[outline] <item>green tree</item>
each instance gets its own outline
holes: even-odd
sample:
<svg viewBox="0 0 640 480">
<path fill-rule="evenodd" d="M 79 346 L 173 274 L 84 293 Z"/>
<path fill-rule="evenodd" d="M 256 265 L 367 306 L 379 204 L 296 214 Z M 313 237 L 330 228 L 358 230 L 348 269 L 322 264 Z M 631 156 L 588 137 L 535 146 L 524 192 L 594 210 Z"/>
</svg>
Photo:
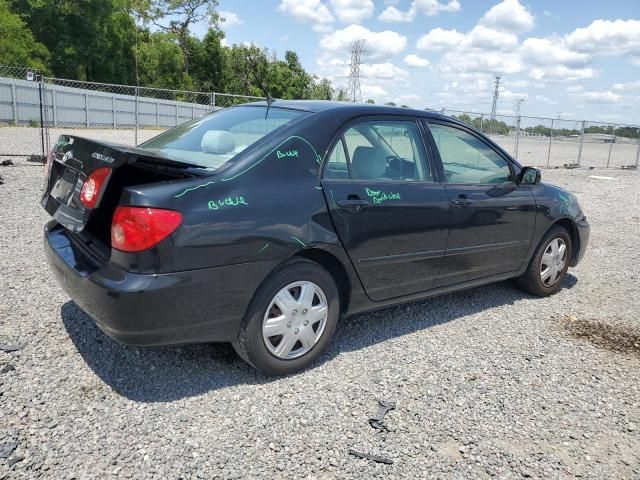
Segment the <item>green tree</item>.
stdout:
<svg viewBox="0 0 640 480">
<path fill-rule="evenodd" d="M 10 11 L 6 0 L 0 0 L 0 59 L 3 64 L 30 67 L 39 70 L 44 73 L 48 73 L 48 69 L 47 64 L 49 56 L 49 52 L 45 46 L 35 40 L 33 35 L 24 22 L 19 16 Z"/>
<path fill-rule="evenodd" d="M 190 77 L 184 73 L 182 68 L 184 63 L 183 52 L 174 40 L 172 35 L 162 32 L 155 32 L 150 34 L 146 32 L 146 37 L 138 44 L 138 68 L 140 85 L 151 87 L 175 89 L 186 89 L 191 90 L 195 87 Z"/>
<path fill-rule="evenodd" d="M 221 42 L 224 37 L 224 33 L 216 29 L 209 29 L 207 33 L 201 41 L 195 37 L 190 38 L 191 63 L 190 76 L 195 84 L 197 89 L 203 91 L 223 91 L 226 65 L 226 57 L 225 50 Z"/>
<path fill-rule="evenodd" d="M 50 70 L 58 77 L 104 82 L 123 81 L 130 83 L 134 81 L 134 61 L 135 23 L 130 13 L 129 0 L 9 0 L 10 9 L 21 17 L 28 26 L 37 41 L 45 45 L 50 53 Z"/>
<path fill-rule="evenodd" d="M 314 75 L 312 78 L 309 97 L 307 97 L 311 99 L 324 100 L 331 100 L 334 94 L 334 90 L 329 80 L 325 78 L 320 78 Z"/>
<path fill-rule="evenodd" d="M 193 52 L 191 48 L 192 44 L 191 39 L 190 26 L 207 19 L 211 28 L 218 29 L 219 21 L 219 16 L 216 10 L 218 4 L 218 0 L 152 0 L 144 18 L 165 32 L 174 35 L 183 53 L 184 72 L 189 75 L 190 63 Z"/>
<path fill-rule="evenodd" d="M 366 102 L 368 104 L 375 104 L 375 101 L 372 99 L 367 99 Z"/>
</svg>

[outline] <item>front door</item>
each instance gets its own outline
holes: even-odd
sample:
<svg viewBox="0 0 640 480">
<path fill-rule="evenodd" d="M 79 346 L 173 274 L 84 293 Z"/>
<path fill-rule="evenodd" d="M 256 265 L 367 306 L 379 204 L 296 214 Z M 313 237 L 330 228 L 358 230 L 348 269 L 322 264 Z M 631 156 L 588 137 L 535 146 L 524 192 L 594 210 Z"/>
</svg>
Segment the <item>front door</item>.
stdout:
<svg viewBox="0 0 640 480">
<path fill-rule="evenodd" d="M 422 127 L 412 118 L 391 120 L 387 117 L 365 117 L 348 126 L 335 142 L 325 166 L 322 184 L 336 230 L 362 282 L 367 294 L 372 300 L 377 301 L 423 291 L 433 287 L 445 249 L 449 219 L 449 200 L 442 184 L 434 182 L 434 171 L 426 154 Z"/>
<path fill-rule="evenodd" d="M 444 185 L 451 207 L 451 221 L 444 262 L 436 286 L 444 286 L 518 270 L 525 258 L 533 233 L 536 211 L 535 200 L 528 186 L 520 186 L 515 182 L 513 169 L 509 161 L 480 137 L 471 131 L 453 124 L 429 122 L 429 127 L 443 170 Z"/>
</svg>

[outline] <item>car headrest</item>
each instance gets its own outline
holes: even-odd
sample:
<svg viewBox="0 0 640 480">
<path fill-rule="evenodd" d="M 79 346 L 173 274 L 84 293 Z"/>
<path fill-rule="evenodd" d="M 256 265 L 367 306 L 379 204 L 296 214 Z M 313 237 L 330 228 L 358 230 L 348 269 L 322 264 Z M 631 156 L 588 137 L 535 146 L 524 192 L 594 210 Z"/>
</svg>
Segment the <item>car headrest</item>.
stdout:
<svg viewBox="0 0 640 480">
<path fill-rule="evenodd" d="M 209 130 L 203 136 L 201 142 L 201 149 L 203 152 L 215 154 L 225 154 L 231 152 L 235 149 L 235 141 L 233 137 L 229 132 L 221 130 Z"/>
<path fill-rule="evenodd" d="M 384 177 L 386 170 L 386 159 L 383 151 L 380 150 L 373 147 L 361 146 L 357 146 L 354 152 L 352 160 L 352 170 L 355 178 L 366 179 L 372 179 Z"/>
</svg>

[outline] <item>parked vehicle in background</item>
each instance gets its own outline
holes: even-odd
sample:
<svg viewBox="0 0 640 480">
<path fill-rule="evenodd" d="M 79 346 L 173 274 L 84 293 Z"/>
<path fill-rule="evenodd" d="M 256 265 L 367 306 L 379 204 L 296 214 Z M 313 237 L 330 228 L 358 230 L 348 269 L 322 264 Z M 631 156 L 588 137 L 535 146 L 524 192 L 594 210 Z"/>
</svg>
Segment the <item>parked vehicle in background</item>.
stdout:
<svg viewBox="0 0 640 480">
<path fill-rule="evenodd" d="M 431 112 L 381 106 L 329 102 L 277 101 L 271 105 L 255 103 L 222 110 L 167 131 L 135 149 L 73 137 L 61 137 L 49 158 L 43 206 L 54 218 L 45 226 L 45 248 L 50 266 L 67 292 L 109 336 L 129 345 L 155 345 L 217 341 L 232 342 L 242 359 L 268 374 L 288 374 L 310 365 L 325 349 L 341 316 L 511 278 L 529 293 L 542 296 L 558 292 L 568 268 L 580 262 L 588 242 L 589 226 L 574 194 L 540 182 L 540 170 L 521 166 L 490 139 L 459 121 Z"/>
</svg>

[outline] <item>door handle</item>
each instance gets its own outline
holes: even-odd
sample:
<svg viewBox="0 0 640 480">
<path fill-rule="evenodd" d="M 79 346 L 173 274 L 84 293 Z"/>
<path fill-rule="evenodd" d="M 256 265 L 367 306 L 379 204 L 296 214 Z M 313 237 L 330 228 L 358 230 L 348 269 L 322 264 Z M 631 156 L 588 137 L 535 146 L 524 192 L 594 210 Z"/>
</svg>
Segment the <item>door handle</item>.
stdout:
<svg viewBox="0 0 640 480">
<path fill-rule="evenodd" d="M 344 200 L 339 200 L 336 202 L 338 207 L 349 210 L 355 213 L 360 212 L 365 207 L 369 206 L 369 202 L 367 200 L 357 199 L 348 199 Z"/>
<path fill-rule="evenodd" d="M 465 198 L 458 198 L 460 199 L 455 199 L 450 201 L 450 205 L 458 207 L 465 208 L 469 206 L 474 203 L 473 200 L 472 200 Z"/>
</svg>

